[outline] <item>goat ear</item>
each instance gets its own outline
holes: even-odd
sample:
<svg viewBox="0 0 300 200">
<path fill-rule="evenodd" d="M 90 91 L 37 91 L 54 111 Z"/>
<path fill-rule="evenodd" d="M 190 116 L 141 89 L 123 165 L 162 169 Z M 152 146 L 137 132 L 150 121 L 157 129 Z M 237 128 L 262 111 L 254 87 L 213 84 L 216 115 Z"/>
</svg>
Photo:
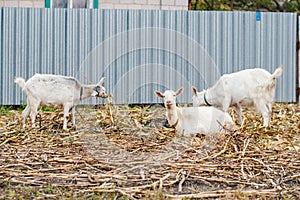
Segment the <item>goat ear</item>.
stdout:
<svg viewBox="0 0 300 200">
<path fill-rule="evenodd" d="M 161 92 L 157 91 L 155 91 L 155 93 L 158 97 L 163 98 L 165 97 Z"/>
<path fill-rule="evenodd" d="M 103 83 L 106 79 L 106 77 L 102 77 L 98 83 L 97 85 L 102 85 Z"/>
<path fill-rule="evenodd" d="M 177 96 L 181 94 L 183 92 L 184 88 L 182 87 L 177 90 L 175 95 Z"/>
<path fill-rule="evenodd" d="M 197 95 L 197 89 L 193 86 L 192 85 L 192 90 L 195 95 L 196 97 Z"/>
</svg>

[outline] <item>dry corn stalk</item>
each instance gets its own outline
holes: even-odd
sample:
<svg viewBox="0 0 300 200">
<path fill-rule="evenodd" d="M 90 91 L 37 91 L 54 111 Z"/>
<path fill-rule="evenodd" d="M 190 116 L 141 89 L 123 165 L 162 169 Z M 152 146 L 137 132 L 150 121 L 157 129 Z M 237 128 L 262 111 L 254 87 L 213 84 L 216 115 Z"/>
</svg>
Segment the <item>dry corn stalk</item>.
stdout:
<svg viewBox="0 0 300 200">
<path fill-rule="evenodd" d="M 114 123 L 114 121 L 112 113 L 112 108 L 111 110 L 112 105 L 112 101 L 111 99 L 115 97 L 111 94 L 108 94 L 107 102 L 108 100 L 107 106 L 107 110 L 106 114 L 109 119 L 110 119 L 111 123 L 112 126 Z"/>
<path fill-rule="evenodd" d="M 299 105 L 275 104 L 270 128 L 261 127 L 260 116 L 247 109 L 245 113 L 245 125 L 234 132 L 198 137 L 193 139 L 176 137 L 173 129 L 164 126 L 164 109 L 149 107 L 112 107 L 111 101 L 106 105 L 105 109 L 97 110 L 80 110 L 84 118 L 76 129 L 65 132 L 57 128 L 62 122 L 57 120 L 57 113 L 49 112 L 42 112 L 41 128 L 23 130 L 19 126 L 21 111 L 13 111 L 10 116 L 0 115 L 0 199 L 6 199 L 6 195 L 12 195 L 19 188 L 33 187 L 38 188 L 39 194 L 36 198 L 56 197 L 73 193 L 69 198 L 83 199 L 94 196 L 96 191 L 102 194 L 106 192 L 131 197 L 128 199 L 158 199 L 163 196 L 176 199 L 193 198 L 244 199 L 297 199 L 300 195 L 300 158 L 299 154 L 300 144 L 299 120 L 300 114 L 300 109 Z M 94 126 L 87 128 L 87 124 L 93 124 L 96 116 L 107 122 L 104 127 Z M 25 196 L 26 189 L 20 189 L 16 194 Z M 7 196 L 11 198 L 23 198 L 20 196 Z M 42 190 L 50 186 L 51 190 Z M 32 191 L 28 190 L 32 196 Z"/>
</svg>

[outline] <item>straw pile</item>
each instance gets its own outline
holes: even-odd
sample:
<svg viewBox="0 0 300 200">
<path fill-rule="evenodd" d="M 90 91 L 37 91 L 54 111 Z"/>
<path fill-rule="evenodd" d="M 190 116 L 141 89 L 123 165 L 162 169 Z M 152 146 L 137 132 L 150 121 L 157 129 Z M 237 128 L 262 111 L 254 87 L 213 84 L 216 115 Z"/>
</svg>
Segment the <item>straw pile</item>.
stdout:
<svg viewBox="0 0 300 200">
<path fill-rule="evenodd" d="M 109 105 L 99 105 L 97 108 L 83 107 L 77 109 L 77 129 L 72 128 L 68 131 L 62 131 L 63 117 L 62 109 L 54 112 L 40 112 L 40 116 L 37 120 L 38 128 L 31 129 L 29 124 L 25 130 L 21 126 L 21 112 L 16 110 L 11 111 L 0 118 L 0 198 L 21 198 L 25 199 L 40 198 L 56 199 L 61 198 L 94 199 L 115 199 L 125 196 L 130 199 L 150 198 L 154 199 L 209 198 L 228 199 L 279 198 L 296 199 L 300 198 L 300 106 L 292 104 L 275 104 L 270 127 L 266 128 L 262 127 L 261 117 L 251 109 L 244 111 L 245 125 L 236 131 L 223 134 L 215 134 L 207 136 L 187 137 L 176 136 L 175 130 L 166 124 L 164 108 L 158 105 L 146 106 L 113 106 Z"/>
</svg>

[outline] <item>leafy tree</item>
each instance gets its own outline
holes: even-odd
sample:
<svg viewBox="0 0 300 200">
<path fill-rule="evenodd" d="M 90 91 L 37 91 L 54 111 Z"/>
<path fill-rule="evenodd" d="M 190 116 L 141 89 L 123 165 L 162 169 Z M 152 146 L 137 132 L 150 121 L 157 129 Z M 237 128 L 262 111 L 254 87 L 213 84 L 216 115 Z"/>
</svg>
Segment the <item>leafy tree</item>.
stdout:
<svg viewBox="0 0 300 200">
<path fill-rule="evenodd" d="M 255 1 L 247 0 L 189 0 L 190 6 L 192 10 L 240 10 L 255 11 L 259 10 L 261 11 L 282 12 L 299 12 L 300 10 L 300 4 L 299 0 L 259 0 Z"/>
</svg>

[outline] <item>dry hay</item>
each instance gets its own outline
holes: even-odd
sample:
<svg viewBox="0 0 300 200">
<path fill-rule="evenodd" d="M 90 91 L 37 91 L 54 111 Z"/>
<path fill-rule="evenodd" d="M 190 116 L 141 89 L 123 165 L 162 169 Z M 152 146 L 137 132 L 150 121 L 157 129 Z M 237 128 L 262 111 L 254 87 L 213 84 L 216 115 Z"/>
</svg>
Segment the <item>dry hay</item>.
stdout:
<svg viewBox="0 0 300 200">
<path fill-rule="evenodd" d="M 164 108 L 158 105 L 150 106 L 100 106 L 96 109 L 88 107 L 82 107 L 77 110 L 78 129 L 72 128 L 68 131 L 62 131 L 63 118 L 61 109 L 54 112 L 41 112 L 40 120 L 37 120 L 38 128 L 30 129 L 29 124 L 26 129 L 21 128 L 21 123 L 20 111 L 13 110 L 7 115 L 1 115 L 0 128 L 0 199 L 5 197 L 31 199 L 32 197 L 41 198 L 51 198 L 55 199 L 64 197 L 81 198 L 118 198 L 122 196 L 132 199 L 149 198 L 153 199 L 176 198 L 211 198 L 226 199 L 279 198 L 298 199 L 300 195 L 300 158 L 299 154 L 300 142 L 300 109 L 298 105 L 290 104 L 275 104 L 270 127 L 266 128 L 262 127 L 261 117 L 251 109 L 244 112 L 245 126 L 234 132 L 206 136 L 188 137 L 177 137 L 173 128 L 167 127 Z"/>
</svg>

